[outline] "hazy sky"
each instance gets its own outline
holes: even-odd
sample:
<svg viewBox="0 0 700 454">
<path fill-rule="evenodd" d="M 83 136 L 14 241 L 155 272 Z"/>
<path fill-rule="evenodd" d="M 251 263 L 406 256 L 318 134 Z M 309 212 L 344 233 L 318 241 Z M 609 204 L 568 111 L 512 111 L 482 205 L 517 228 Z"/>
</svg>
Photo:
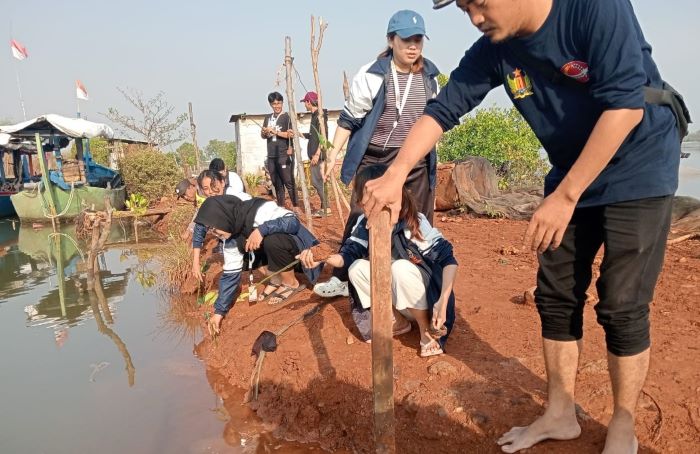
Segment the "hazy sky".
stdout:
<svg viewBox="0 0 700 454">
<path fill-rule="evenodd" d="M 284 85 L 276 88 L 277 73 L 283 62 L 285 36 L 291 36 L 296 66 L 306 87 L 313 89 L 309 50 L 310 14 L 321 16 L 329 23 L 320 59 L 320 75 L 327 108 L 340 108 L 342 98 L 342 71 L 350 77 L 384 48 L 387 20 L 398 9 L 414 9 L 424 16 L 430 41 L 426 43 L 424 54 L 435 62 L 442 72 L 449 73 L 479 33 L 455 6 L 433 12 L 431 0 L 279 1 L 215 1 L 147 0 L 95 1 L 0 0 L 4 17 L 0 22 L 0 36 L 7 37 L 5 52 L 0 51 L 0 117 L 22 121 L 16 78 L 18 69 L 29 118 L 46 112 L 75 116 L 75 79 L 81 79 L 89 92 L 90 101 L 80 103 L 83 115 L 94 121 L 107 121 L 100 114 L 112 106 L 124 111 L 130 109 L 115 87 L 134 87 L 150 97 L 162 90 L 178 112 L 186 112 L 188 100 L 193 103 L 200 144 L 212 139 L 233 140 L 233 129 L 227 120 L 232 113 L 261 113 L 269 111 L 265 96 L 272 90 L 284 91 Z M 697 0 L 676 0 L 669 2 L 650 0 L 632 0 L 663 77 L 684 94 L 699 124 L 691 126 L 691 130 L 700 129 L 700 59 L 698 21 L 700 5 Z M 20 63 L 12 58 L 9 46 L 10 35 L 28 48 L 30 58 Z M 508 104 L 502 87 L 487 97 L 483 105 Z M 299 81 L 295 89 L 297 101 L 303 96 L 304 89 Z"/>
</svg>

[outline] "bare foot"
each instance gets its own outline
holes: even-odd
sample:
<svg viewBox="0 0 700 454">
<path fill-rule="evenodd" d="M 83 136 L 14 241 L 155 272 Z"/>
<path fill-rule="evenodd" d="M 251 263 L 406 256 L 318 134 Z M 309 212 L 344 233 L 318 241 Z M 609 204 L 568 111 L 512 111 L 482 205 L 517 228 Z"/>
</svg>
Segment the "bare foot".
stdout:
<svg viewBox="0 0 700 454">
<path fill-rule="evenodd" d="M 514 453 L 523 449 L 527 449 L 540 442 L 548 439 L 561 440 L 568 440 L 577 438 L 581 434 L 581 429 L 574 414 L 568 417 L 561 417 L 550 415 L 546 413 L 534 421 L 531 425 L 523 427 L 515 427 L 501 437 L 497 442 L 503 452 L 508 453 Z"/>
<path fill-rule="evenodd" d="M 617 418 L 613 417 L 608 426 L 608 430 L 603 454 L 636 454 L 638 450 L 638 441 L 635 435 L 634 421 L 626 418 Z"/>
</svg>

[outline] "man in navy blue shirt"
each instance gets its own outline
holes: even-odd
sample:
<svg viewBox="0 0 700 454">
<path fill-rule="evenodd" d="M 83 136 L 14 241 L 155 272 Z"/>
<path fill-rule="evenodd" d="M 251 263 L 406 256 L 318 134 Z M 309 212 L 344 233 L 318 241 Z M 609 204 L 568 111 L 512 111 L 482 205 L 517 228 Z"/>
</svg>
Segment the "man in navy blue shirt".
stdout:
<svg viewBox="0 0 700 454">
<path fill-rule="evenodd" d="M 457 0 L 456 4 L 484 35 L 467 51 L 442 92 L 428 104 L 422 118 L 416 123 L 393 164 L 382 178 L 368 183 L 363 204 L 369 216 L 388 205 L 395 223 L 400 206 L 401 186 L 412 167 L 433 147 L 443 133 L 458 124 L 462 116 L 476 107 L 490 90 L 502 85 L 516 107 L 528 122 L 548 153 L 552 168 L 545 181 L 545 199 L 533 215 L 525 235 L 525 244 L 538 252 L 539 266 L 535 297 L 542 324 L 543 345 L 548 381 L 548 405 L 543 415 L 527 427 L 515 427 L 497 441 L 504 452 L 518 452 L 546 439 L 573 439 L 582 432 L 575 415 L 574 387 L 581 346 L 585 292 L 591 281 L 591 264 L 601 245 L 606 249 L 597 286 L 600 301 L 595 307 L 597 319 L 605 331 L 614 402 L 604 453 L 636 452 L 638 445 L 634 429 L 636 404 L 649 368 L 649 305 L 663 261 L 673 195 L 677 187 L 680 152 L 680 138 L 672 110 L 666 106 L 645 103 L 644 86 L 661 88 L 662 81 L 629 0 Z M 436 8 L 451 4 L 452 0 L 433 0 Z M 549 76 L 553 73 L 572 80 L 565 84 Z"/>
</svg>

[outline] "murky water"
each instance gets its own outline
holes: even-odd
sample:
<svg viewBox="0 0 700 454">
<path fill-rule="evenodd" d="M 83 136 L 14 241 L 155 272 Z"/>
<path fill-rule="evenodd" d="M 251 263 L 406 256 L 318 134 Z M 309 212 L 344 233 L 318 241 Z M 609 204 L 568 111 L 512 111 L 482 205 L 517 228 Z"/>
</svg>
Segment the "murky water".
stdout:
<svg viewBox="0 0 700 454">
<path fill-rule="evenodd" d="M 142 250 L 132 252 L 128 246 L 113 245 L 99 258 L 100 282 L 94 291 L 87 290 L 84 260 L 88 249 L 76 237 L 73 227 L 63 228 L 60 234 L 52 234 L 51 228 L 37 230 L 0 219 L 0 427 L 0 453 L 192 453 L 305 452 L 319 449 L 280 444 L 267 435 L 259 436 L 261 425 L 240 403 L 243 394 L 229 388 L 216 374 L 205 371 L 204 365 L 193 355 L 193 346 L 199 339 L 198 323 L 183 316 L 190 308 L 187 301 L 172 302 L 157 289 L 157 271 L 152 262 L 143 261 L 150 254 Z M 123 241 L 125 232 L 116 227 L 107 244 Z M 224 402 L 216 393 L 232 396 L 229 402 Z"/>
<path fill-rule="evenodd" d="M 694 197 L 700 199 L 700 142 L 685 142 L 682 147 L 683 151 L 690 153 L 690 157 L 686 159 L 681 159 L 679 188 L 676 195 L 685 195 Z"/>
</svg>

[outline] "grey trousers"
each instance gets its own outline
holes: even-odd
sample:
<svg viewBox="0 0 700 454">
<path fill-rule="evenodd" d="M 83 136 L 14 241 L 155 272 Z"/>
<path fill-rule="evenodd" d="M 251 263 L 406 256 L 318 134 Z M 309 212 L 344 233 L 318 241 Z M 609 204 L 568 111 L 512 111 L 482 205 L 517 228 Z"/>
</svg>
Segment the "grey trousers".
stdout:
<svg viewBox="0 0 700 454">
<path fill-rule="evenodd" d="M 328 209 L 328 202 L 327 197 L 324 197 L 324 184 L 322 174 L 322 166 L 323 162 L 319 161 L 317 165 L 310 165 L 311 181 L 312 185 L 318 194 L 321 201 L 321 209 Z"/>
</svg>

